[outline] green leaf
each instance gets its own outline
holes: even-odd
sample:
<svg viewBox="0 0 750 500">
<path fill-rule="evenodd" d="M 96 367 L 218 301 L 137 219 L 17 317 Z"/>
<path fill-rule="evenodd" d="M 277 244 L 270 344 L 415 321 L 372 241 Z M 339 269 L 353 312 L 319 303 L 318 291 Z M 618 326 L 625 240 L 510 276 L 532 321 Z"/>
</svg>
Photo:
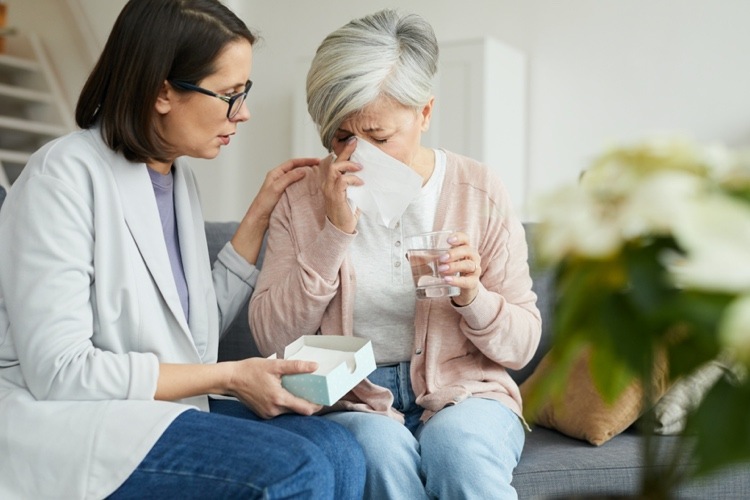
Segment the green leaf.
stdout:
<svg viewBox="0 0 750 500">
<path fill-rule="evenodd" d="M 731 464 L 750 460 L 750 389 L 750 381 L 746 378 L 743 384 L 732 385 L 725 379 L 721 379 L 709 392 L 697 410 L 688 420 L 688 431 L 696 436 L 695 457 L 697 461 L 697 474 L 706 474 Z"/>
<path fill-rule="evenodd" d="M 524 415 L 533 422 L 533 416 L 537 414 L 540 407 L 549 401 L 556 403 L 560 402 L 564 395 L 573 365 L 585 348 L 585 344 L 579 340 L 569 342 L 563 346 L 555 347 L 546 355 L 549 357 L 546 370 L 543 377 L 536 378 L 536 383 L 529 388 L 524 399 Z"/>
<path fill-rule="evenodd" d="M 669 364 L 670 379 L 673 380 L 681 376 L 691 373 L 705 363 L 717 357 L 719 353 L 716 349 L 709 348 L 695 336 L 689 336 L 679 343 L 675 344 L 669 346 L 667 352 Z"/>
<path fill-rule="evenodd" d="M 634 379 L 633 373 L 625 364 L 621 362 L 613 351 L 602 349 L 596 349 L 592 351 L 590 362 L 590 367 L 595 385 L 605 403 L 613 404 L 621 394 L 631 383 Z"/>
<path fill-rule="evenodd" d="M 656 238 L 639 241 L 629 245 L 624 253 L 628 275 L 628 296 L 641 315 L 650 316 L 658 313 L 663 304 L 674 296 L 675 288 L 670 282 L 664 266 L 660 257 L 666 249 L 677 249 L 672 238 Z"/>
</svg>

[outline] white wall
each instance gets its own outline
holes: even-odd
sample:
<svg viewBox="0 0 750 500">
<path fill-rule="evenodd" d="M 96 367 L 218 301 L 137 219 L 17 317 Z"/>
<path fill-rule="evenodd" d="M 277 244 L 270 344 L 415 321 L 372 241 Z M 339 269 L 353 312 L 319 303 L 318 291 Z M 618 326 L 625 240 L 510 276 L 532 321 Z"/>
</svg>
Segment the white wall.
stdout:
<svg viewBox="0 0 750 500">
<path fill-rule="evenodd" d="M 619 1 L 578 0 L 565 2 L 535 2 L 531 23 L 534 34 L 529 48 L 531 68 L 530 149 L 531 189 L 542 192 L 559 182 L 572 179 L 593 155 L 611 143 L 630 140 L 663 131 L 684 133 L 703 141 L 719 140 L 733 145 L 750 143 L 750 107 L 747 102 L 750 74 L 747 53 L 750 48 L 750 31 L 746 26 L 750 15 L 750 2 L 742 0 L 641 0 Z"/>
<path fill-rule="evenodd" d="M 321 0 L 314 2 L 291 0 L 226 0 L 229 5 L 265 40 L 256 49 L 252 78 L 255 83 L 248 102 L 253 117 L 241 128 L 234 142 L 215 162 L 197 162 L 206 215 L 210 219 L 227 219 L 241 216 L 263 179 L 265 171 L 289 156 L 292 149 L 292 96 L 305 77 L 300 61 L 309 59 L 324 35 L 351 19 L 389 5 L 422 14 L 431 21 L 441 42 L 489 35 L 524 51 L 528 57 L 528 198 L 576 178 L 592 156 L 612 143 L 637 139 L 658 131 L 678 131 L 704 141 L 717 140 L 733 145 L 750 143 L 750 108 L 746 98 L 750 83 L 750 68 L 746 54 L 750 48 L 750 30 L 746 29 L 750 6 L 746 0 L 506 0 L 413 0 L 362 2 L 347 0 Z M 86 36 L 69 33 L 66 40 L 59 22 L 73 19 L 60 0 L 9 0 L 11 21 L 17 25 L 41 27 L 70 93 L 85 77 Z M 124 0 L 67 0 L 84 7 L 95 38 L 103 40 Z M 42 18 L 38 12 L 53 12 Z"/>
</svg>

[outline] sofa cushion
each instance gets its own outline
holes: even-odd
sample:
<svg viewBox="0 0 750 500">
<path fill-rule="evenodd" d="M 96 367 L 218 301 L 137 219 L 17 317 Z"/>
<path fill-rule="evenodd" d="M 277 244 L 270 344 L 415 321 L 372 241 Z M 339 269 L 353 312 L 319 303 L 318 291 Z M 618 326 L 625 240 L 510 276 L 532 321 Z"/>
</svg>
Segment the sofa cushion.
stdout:
<svg viewBox="0 0 750 500">
<path fill-rule="evenodd" d="M 581 495 L 591 498 L 611 498 L 603 494 L 620 495 L 635 495 L 640 489 L 640 482 L 647 465 L 643 459 L 643 439 L 633 427 L 601 446 L 595 447 L 585 442 L 565 436 L 555 431 L 536 426 L 527 434 L 523 453 L 513 475 L 513 484 L 521 498 L 576 498 Z M 750 491 L 750 477 L 747 464 L 740 464 L 710 475 L 681 484 L 674 498 L 712 498 L 733 499 L 746 498 L 745 492 Z M 651 466 L 666 469 L 679 445 L 679 438 L 675 436 L 656 436 L 660 452 Z M 681 453 L 678 460 L 680 471 L 690 468 L 689 453 Z"/>
<path fill-rule="evenodd" d="M 654 408 L 655 430 L 656 434 L 680 434 L 685 428 L 688 414 L 698 408 L 700 404 L 710 389 L 723 377 L 733 381 L 736 377 L 729 365 L 719 360 L 712 360 L 691 373 L 677 380 L 657 403 Z"/>
<path fill-rule="evenodd" d="M 625 494 L 638 491 L 640 477 L 642 442 L 636 434 L 629 432 L 621 435 L 618 439 L 599 447 L 594 447 L 582 441 L 568 437 L 553 430 L 535 426 L 527 435 L 521 459 L 513 474 L 513 484 L 524 498 L 555 498 L 559 495 L 575 493 L 603 493 Z M 676 445 L 676 439 L 669 437 L 671 446 Z"/>
</svg>

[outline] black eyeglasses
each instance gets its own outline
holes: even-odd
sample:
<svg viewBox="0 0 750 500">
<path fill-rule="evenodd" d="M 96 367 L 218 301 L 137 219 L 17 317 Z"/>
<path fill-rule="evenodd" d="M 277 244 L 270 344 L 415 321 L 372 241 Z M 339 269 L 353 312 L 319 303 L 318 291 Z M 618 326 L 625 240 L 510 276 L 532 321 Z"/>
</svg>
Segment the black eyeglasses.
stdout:
<svg viewBox="0 0 750 500">
<path fill-rule="evenodd" d="M 229 105 L 227 113 L 227 118 L 230 119 L 234 118 L 240 110 L 252 85 L 252 80 L 247 80 L 243 91 L 230 96 L 221 95 L 214 92 L 187 82 L 176 80 L 169 80 L 170 84 L 177 88 L 185 90 L 198 92 L 210 96 L 215 97 L 225 102 Z"/>
</svg>

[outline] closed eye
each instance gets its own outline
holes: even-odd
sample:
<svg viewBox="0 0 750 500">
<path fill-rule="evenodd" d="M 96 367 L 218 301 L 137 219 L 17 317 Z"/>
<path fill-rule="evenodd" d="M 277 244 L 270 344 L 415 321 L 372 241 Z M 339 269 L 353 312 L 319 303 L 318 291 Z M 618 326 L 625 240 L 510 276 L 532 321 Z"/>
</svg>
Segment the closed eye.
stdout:
<svg viewBox="0 0 750 500">
<path fill-rule="evenodd" d="M 347 135 L 342 135 L 334 137 L 334 140 L 340 143 L 344 143 L 348 141 L 352 136 L 353 138 L 353 134 L 345 134 Z M 370 137 L 370 141 L 377 144 L 383 144 L 387 143 L 388 139 L 380 139 L 372 137 Z"/>
</svg>

